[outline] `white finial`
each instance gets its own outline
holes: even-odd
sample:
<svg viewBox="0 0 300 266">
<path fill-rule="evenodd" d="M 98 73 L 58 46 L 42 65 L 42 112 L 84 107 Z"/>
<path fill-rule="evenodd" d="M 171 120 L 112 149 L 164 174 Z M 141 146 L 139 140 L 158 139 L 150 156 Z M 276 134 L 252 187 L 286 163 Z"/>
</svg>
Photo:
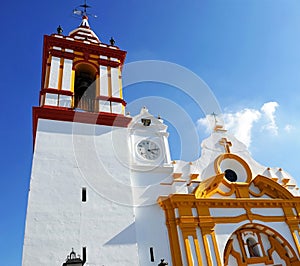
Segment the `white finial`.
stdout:
<svg viewBox="0 0 300 266">
<path fill-rule="evenodd" d="M 141 114 L 142 113 L 148 112 L 148 110 L 146 106 L 143 106 L 141 110 Z"/>
<path fill-rule="evenodd" d="M 85 27 L 90 28 L 88 21 L 88 17 L 86 15 L 82 17 L 82 21 L 80 25 L 80 27 Z"/>
</svg>

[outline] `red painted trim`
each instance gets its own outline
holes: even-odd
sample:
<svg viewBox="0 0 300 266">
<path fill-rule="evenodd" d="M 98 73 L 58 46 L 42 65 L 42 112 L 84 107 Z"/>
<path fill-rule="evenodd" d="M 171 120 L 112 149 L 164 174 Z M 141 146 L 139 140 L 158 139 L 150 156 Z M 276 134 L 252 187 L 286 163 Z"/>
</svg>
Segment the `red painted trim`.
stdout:
<svg viewBox="0 0 300 266">
<path fill-rule="evenodd" d="M 115 68 L 119 66 L 121 64 L 118 62 L 112 61 L 103 59 L 99 59 L 98 61 L 99 65 L 105 66 L 109 66 Z"/>
<path fill-rule="evenodd" d="M 123 106 L 126 106 L 127 105 L 126 101 L 123 100 L 123 99 L 115 97 L 111 97 L 103 96 L 99 95 L 101 96 L 97 96 L 96 99 L 99 100 L 114 102 L 117 102 L 122 103 Z"/>
<path fill-rule="evenodd" d="M 67 59 L 73 60 L 75 58 L 75 54 L 73 53 L 68 52 L 54 49 L 50 49 L 50 51 L 51 55 L 57 57 Z"/>
<path fill-rule="evenodd" d="M 64 108 L 50 107 L 33 107 L 33 143 L 35 143 L 36 133 L 37 128 L 39 119 L 46 119 L 51 120 L 73 122 L 91 124 L 119 127 L 127 127 L 130 122 L 131 122 L 131 118 L 123 115 L 114 114 L 110 113 L 106 113 L 102 112 L 98 113 L 80 112 L 76 112 L 72 110 Z"/>
<path fill-rule="evenodd" d="M 74 109 L 72 108 L 57 106 L 45 105 L 44 104 L 42 108 L 46 108 L 58 110 L 70 111 Z"/>
<path fill-rule="evenodd" d="M 51 88 L 45 88 L 41 90 L 40 93 L 41 95 L 47 93 L 58 94 L 62 95 L 73 96 L 73 92 L 64 90 L 59 90 Z"/>
</svg>

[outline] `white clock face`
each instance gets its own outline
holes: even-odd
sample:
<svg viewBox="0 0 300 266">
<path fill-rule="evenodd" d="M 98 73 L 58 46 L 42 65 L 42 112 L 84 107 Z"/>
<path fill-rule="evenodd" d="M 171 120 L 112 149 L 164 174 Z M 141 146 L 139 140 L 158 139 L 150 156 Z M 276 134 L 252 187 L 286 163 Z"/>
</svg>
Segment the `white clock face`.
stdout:
<svg viewBox="0 0 300 266">
<path fill-rule="evenodd" d="M 137 145 L 137 151 L 140 156 L 148 160 L 156 160 L 160 155 L 160 149 L 158 145 L 154 142 L 151 141 L 147 139 L 140 141 Z"/>
</svg>

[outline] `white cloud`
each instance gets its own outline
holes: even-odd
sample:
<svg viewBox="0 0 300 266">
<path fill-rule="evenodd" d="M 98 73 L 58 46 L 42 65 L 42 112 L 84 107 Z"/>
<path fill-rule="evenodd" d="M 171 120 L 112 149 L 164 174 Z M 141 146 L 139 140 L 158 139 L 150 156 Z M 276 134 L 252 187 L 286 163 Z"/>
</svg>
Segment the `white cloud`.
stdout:
<svg viewBox="0 0 300 266">
<path fill-rule="evenodd" d="M 250 146 L 251 142 L 251 130 L 253 126 L 254 122 L 258 121 L 260 119 L 261 115 L 259 111 L 258 110 L 245 108 L 241 111 L 234 113 L 226 113 L 224 114 L 225 128 L 235 135 L 235 137 L 245 144 L 248 148 Z"/>
<path fill-rule="evenodd" d="M 263 126 L 262 129 L 270 131 L 272 134 L 277 135 L 278 135 L 278 127 L 275 120 L 276 118 L 275 114 L 276 110 L 276 108 L 280 105 L 276 102 L 268 102 L 262 105 L 261 110 L 262 111 L 265 118 L 267 119 L 268 123 Z"/>
<path fill-rule="evenodd" d="M 198 127 L 204 127 L 205 131 L 205 133 L 210 133 L 213 129 L 215 123 L 214 121 L 214 117 L 212 115 L 208 115 L 204 118 L 202 118 L 198 119 L 197 124 Z"/>
<path fill-rule="evenodd" d="M 278 134 L 278 127 L 276 123 L 276 115 L 275 117 L 276 108 L 280 105 L 276 102 L 268 102 L 264 103 L 260 110 L 254 109 L 245 108 L 240 111 L 223 113 L 223 117 L 225 128 L 231 132 L 238 139 L 242 142 L 248 147 L 250 146 L 252 137 L 252 128 L 256 122 L 259 126 L 262 124 L 261 128 L 270 132 L 271 134 L 276 135 Z M 198 127 L 204 127 L 206 133 L 211 132 L 211 131 L 215 124 L 215 117 L 209 114 L 206 118 L 202 118 L 197 121 Z M 285 129 L 288 133 L 292 129 L 292 125 L 286 125 Z M 218 121 L 221 119 L 217 119 Z"/>
</svg>

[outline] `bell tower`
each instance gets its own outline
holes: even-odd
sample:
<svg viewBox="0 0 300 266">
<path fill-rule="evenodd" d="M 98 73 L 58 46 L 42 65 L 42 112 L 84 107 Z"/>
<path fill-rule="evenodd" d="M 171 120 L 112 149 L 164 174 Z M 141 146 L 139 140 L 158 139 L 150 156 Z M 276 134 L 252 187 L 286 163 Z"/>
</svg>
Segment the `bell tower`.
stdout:
<svg viewBox="0 0 300 266">
<path fill-rule="evenodd" d="M 84 11 L 80 11 L 82 18 L 80 25 L 68 34 L 64 36 L 62 26 L 57 27 L 57 33 L 44 36 L 41 85 L 39 96 L 39 106 L 33 108 L 33 128 L 34 148 L 26 220 L 22 262 L 22 266 L 42 265 L 46 266 L 53 265 L 138 265 L 138 253 L 134 230 L 134 211 L 132 206 L 123 204 L 121 202 L 131 202 L 132 194 L 130 182 L 128 131 L 127 127 L 133 118 L 124 115 L 126 102 L 122 98 L 122 69 L 127 52 L 118 48 L 112 38 L 109 44 L 102 43 L 89 25 L 85 2 Z M 64 259 L 72 247 L 76 250 L 77 256 Z"/>
<path fill-rule="evenodd" d="M 83 5 L 86 11 L 82 11 L 83 15 L 81 24 L 67 35 L 63 35 L 63 31 L 60 25 L 57 29 L 57 33 L 44 37 L 44 44 L 42 68 L 42 78 L 40 96 L 40 106 L 33 109 L 34 121 L 34 131 L 36 130 L 38 118 L 45 118 L 54 120 L 73 121 L 75 111 L 82 112 L 79 119 L 85 122 L 98 115 L 96 120 L 98 124 L 112 125 L 126 125 L 130 121 L 124 117 L 124 111 L 126 103 L 123 99 L 121 74 L 124 61 L 127 53 L 115 46 L 115 42 L 112 38 L 109 45 L 102 43 L 98 37 L 90 27 L 88 21 L 86 10 L 87 5 Z"/>
</svg>

